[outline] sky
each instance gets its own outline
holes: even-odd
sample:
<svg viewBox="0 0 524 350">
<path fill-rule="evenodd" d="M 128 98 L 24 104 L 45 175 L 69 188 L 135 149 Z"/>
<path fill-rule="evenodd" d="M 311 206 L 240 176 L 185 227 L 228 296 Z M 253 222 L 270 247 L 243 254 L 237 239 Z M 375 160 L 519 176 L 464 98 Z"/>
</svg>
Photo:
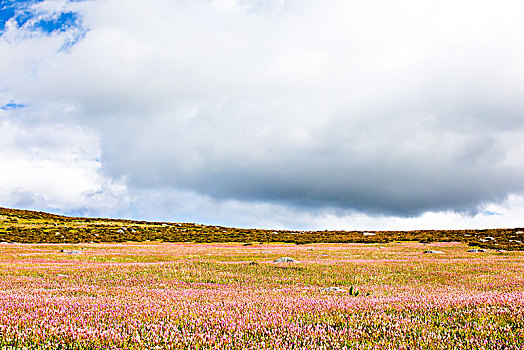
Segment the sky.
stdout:
<svg viewBox="0 0 524 350">
<path fill-rule="evenodd" d="M 0 0 L 0 206 L 47 211 L 69 215 L 188 222 L 228 226 L 304 230 L 393 230 L 524 227 L 524 2 L 509 0 L 418 1 L 352 0 L 96 0 L 78 1 L 55 0 L 25 1 Z"/>
</svg>

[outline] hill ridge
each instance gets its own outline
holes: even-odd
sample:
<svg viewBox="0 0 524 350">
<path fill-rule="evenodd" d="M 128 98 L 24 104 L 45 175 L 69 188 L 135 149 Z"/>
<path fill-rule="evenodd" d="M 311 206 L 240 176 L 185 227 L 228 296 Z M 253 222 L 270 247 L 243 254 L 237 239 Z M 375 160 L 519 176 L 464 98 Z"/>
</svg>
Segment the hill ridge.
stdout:
<svg viewBox="0 0 524 350">
<path fill-rule="evenodd" d="M 307 244 L 312 243 L 386 243 L 398 241 L 417 241 L 422 243 L 437 242 L 465 242 L 472 246 L 491 249 L 524 250 L 524 228 L 516 228 L 465 230 L 422 230 L 400 231 L 345 231 L 341 230 L 307 231 L 249 229 L 190 223 L 161 222 L 120 219 L 72 217 L 39 211 L 0 207 L 0 243 L 76 243 L 141 242 L 146 241 L 177 242 L 215 243 L 236 242 L 250 244 L 254 242 Z"/>
</svg>

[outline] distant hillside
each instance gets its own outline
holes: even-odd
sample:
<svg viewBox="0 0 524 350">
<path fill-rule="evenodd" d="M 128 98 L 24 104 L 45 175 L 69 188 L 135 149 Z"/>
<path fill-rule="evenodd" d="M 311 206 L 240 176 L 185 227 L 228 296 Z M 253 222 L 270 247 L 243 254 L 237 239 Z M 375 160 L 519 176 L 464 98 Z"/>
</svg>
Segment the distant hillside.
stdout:
<svg viewBox="0 0 524 350">
<path fill-rule="evenodd" d="M 87 243 L 112 242 L 140 242 L 147 241 L 207 243 L 218 242 L 242 242 L 248 244 L 260 242 L 279 242 L 300 244 L 317 243 L 385 243 L 397 241 L 444 242 L 456 241 L 483 248 L 511 250 L 524 250 L 524 228 L 473 230 L 426 230 L 404 231 L 374 231 L 370 232 L 354 231 L 298 231 L 247 229 L 200 225 L 193 223 L 180 223 L 154 222 L 113 219 L 70 217 L 34 211 L 4 208 L 0 207 L 0 243 Z"/>
</svg>

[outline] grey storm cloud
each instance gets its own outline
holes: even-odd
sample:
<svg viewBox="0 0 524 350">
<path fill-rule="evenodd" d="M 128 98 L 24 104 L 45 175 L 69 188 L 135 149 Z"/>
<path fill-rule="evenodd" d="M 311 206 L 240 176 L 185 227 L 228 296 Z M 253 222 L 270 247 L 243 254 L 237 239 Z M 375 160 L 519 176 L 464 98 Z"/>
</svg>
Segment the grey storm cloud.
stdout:
<svg viewBox="0 0 524 350">
<path fill-rule="evenodd" d="M 104 172 L 115 179 L 125 178 L 130 189 L 174 189 L 195 192 L 212 198 L 274 203 L 294 207 L 348 209 L 373 214 L 408 216 L 439 210 L 473 211 L 484 203 L 503 201 L 508 195 L 524 191 L 524 147 L 521 141 L 524 128 L 524 27 L 519 19 L 524 13 L 524 5 L 518 2 L 476 1 L 455 2 L 385 1 L 156 1 L 108 1 L 67 4 L 81 15 L 87 34 L 67 52 L 59 52 L 60 38 L 22 38 L 13 28 L 10 43 L 3 46 L 12 56 L 2 58 L 4 66 L 10 62 L 15 69 L 3 73 L 13 94 L 32 108 L 40 108 L 56 119 L 71 120 L 99 134 Z"/>
</svg>

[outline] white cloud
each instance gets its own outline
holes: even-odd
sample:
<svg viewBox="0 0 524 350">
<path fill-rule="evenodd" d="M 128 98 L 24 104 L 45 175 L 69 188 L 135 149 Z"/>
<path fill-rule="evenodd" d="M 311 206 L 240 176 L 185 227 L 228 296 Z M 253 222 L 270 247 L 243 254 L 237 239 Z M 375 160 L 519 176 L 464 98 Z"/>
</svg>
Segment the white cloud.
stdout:
<svg viewBox="0 0 524 350">
<path fill-rule="evenodd" d="M 183 222 L 194 222 L 235 227 L 279 229 L 314 230 L 387 230 L 458 229 L 505 228 L 523 227 L 522 218 L 524 214 L 524 196 L 511 195 L 506 201 L 496 204 L 490 204 L 483 207 L 478 213 L 471 215 L 450 211 L 428 212 L 416 217 L 402 217 L 387 215 L 369 215 L 352 211 L 332 208 L 324 209 L 299 209 L 282 205 L 259 202 L 246 202 L 234 200 L 218 200 L 205 196 L 187 192 L 163 189 L 158 191 L 148 190 L 135 192 L 135 196 L 130 209 L 130 213 L 140 213 L 139 219 L 159 220 Z"/>
<path fill-rule="evenodd" d="M 253 223 L 310 227 L 355 223 L 392 227 L 441 223 L 451 226 L 480 223 L 491 226 L 502 222 L 500 216 L 464 215 L 483 211 L 488 205 L 505 205 L 524 191 L 521 138 L 524 132 L 524 59 L 522 18 L 524 5 L 516 1 L 380 1 L 217 1 L 108 1 L 70 2 L 47 1 L 38 5 L 40 10 L 68 9 L 79 12 L 88 31 L 83 39 L 67 51 L 60 50 L 64 42 L 79 34 L 67 31 L 50 35 L 30 35 L 27 28 L 11 25 L 0 41 L 0 80 L 10 97 L 27 104 L 42 123 L 74 126 L 79 133 L 87 132 L 101 143 L 90 149 L 99 151 L 101 161 L 79 166 L 84 177 L 72 174 L 71 188 L 88 188 L 106 181 L 110 186 L 125 177 L 128 192 L 149 204 L 131 203 L 129 215 L 145 215 L 164 194 L 166 213 L 182 207 L 187 216 L 249 226 Z M 504 215 L 518 215 L 522 210 L 503 207 Z M 257 219 L 260 211 L 275 219 Z M 70 159 L 59 163 L 74 168 Z M 26 156 L 34 151 L 23 147 Z M 56 189 L 49 183 L 49 194 Z"/>
<path fill-rule="evenodd" d="M 111 180 L 103 176 L 100 163 L 97 159 L 100 155 L 99 141 L 96 136 L 76 126 L 61 124 L 52 125 L 35 122 L 23 125 L 12 121 L 5 117 L 11 112 L 1 112 L 0 117 L 0 164 L 3 164 L 0 179 L 0 196 L 3 206 L 51 210 L 66 213 L 80 213 L 94 215 L 107 214 L 115 214 L 126 208 L 117 208 L 120 204 L 129 201 L 125 183 Z"/>
</svg>

